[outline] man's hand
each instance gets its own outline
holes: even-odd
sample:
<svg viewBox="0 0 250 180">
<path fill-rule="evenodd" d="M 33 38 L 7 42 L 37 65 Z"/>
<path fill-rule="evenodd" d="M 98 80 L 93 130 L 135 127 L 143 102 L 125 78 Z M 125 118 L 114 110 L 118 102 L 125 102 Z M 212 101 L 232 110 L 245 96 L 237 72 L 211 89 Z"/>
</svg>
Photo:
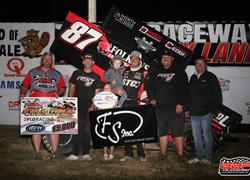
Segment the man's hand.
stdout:
<svg viewBox="0 0 250 180">
<path fill-rule="evenodd" d="M 93 103 L 88 109 L 88 112 L 96 110 L 95 109 L 95 107 Z"/>
</svg>

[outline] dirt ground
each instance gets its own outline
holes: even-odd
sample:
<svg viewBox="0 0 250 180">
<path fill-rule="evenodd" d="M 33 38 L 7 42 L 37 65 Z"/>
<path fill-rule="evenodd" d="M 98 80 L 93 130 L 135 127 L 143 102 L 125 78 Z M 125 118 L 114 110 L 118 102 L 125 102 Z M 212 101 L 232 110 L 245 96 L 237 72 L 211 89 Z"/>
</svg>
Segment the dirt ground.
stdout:
<svg viewBox="0 0 250 180">
<path fill-rule="evenodd" d="M 102 160 L 103 153 L 101 149 L 91 149 L 91 153 L 93 160 L 89 162 L 83 161 L 81 157 L 76 161 L 66 161 L 64 156 L 61 156 L 54 160 L 50 160 L 49 153 L 44 149 L 42 150 L 43 160 L 41 161 L 33 161 L 34 152 L 31 143 L 30 136 L 19 136 L 19 126 L 1 125 L 0 130 L 1 134 L 0 139 L 0 179 L 37 179 L 108 179 L 180 179 L 199 179 L 203 178 L 208 179 L 221 179 L 222 177 L 218 174 L 219 162 L 222 157 L 232 158 L 241 156 L 250 158 L 250 134 L 244 133 L 235 133 L 231 134 L 232 139 L 228 148 L 215 153 L 212 165 L 201 165 L 203 164 L 190 165 L 186 163 L 179 163 L 175 154 L 172 150 L 168 152 L 169 157 L 168 161 L 159 162 L 157 158 L 159 154 L 159 150 L 152 148 L 146 144 L 147 162 L 139 162 L 135 149 L 135 157 L 133 160 L 126 162 L 120 162 L 119 160 L 123 155 L 123 151 L 122 147 L 115 147 L 115 159 L 112 161 L 106 161 Z M 242 177 L 227 177 L 227 179 L 238 179 Z"/>
</svg>

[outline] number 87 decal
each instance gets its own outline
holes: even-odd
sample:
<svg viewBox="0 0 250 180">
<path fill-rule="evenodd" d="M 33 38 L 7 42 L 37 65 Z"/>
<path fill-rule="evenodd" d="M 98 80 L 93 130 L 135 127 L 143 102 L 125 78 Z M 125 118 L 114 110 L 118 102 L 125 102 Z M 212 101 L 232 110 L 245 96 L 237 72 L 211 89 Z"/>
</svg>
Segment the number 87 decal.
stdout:
<svg viewBox="0 0 250 180">
<path fill-rule="evenodd" d="M 73 24 L 72 24 L 70 28 L 63 32 L 60 37 L 67 42 L 74 45 L 74 46 L 82 51 L 88 46 L 98 41 L 103 35 L 103 34 L 91 28 L 85 24 L 81 22 L 78 21 Z M 88 36 L 82 39 L 81 39 L 83 35 L 84 35 Z"/>
</svg>

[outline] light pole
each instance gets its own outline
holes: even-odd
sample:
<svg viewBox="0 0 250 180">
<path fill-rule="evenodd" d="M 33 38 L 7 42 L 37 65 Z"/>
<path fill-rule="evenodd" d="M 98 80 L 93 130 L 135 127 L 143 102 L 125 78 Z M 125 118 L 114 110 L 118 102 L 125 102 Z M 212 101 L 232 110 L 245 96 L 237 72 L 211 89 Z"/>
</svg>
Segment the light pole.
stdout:
<svg viewBox="0 0 250 180">
<path fill-rule="evenodd" d="M 96 0 L 88 0 L 88 21 L 91 22 L 96 22 L 96 13 L 97 15 L 96 11 L 97 7 L 96 9 Z"/>
</svg>

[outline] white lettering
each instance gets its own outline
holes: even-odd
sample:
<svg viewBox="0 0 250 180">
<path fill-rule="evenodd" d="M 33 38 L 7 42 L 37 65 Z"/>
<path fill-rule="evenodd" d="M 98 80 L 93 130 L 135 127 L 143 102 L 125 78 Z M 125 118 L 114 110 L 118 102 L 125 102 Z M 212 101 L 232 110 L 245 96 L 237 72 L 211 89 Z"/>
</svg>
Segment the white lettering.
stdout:
<svg viewBox="0 0 250 180">
<path fill-rule="evenodd" d="M 245 25 L 243 24 L 235 24 L 233 30 L 232 39 L 231 41 L 232 43 L 237 42 L 247 42 L 246 36 L 246 32 Z"/>
<path fill-rule="evenodd" d="M 194 32 L 195 30 L 194 37 L 194 41 L 197 42 L 205 43 L 206 41 L 206 39 L 203 39 L 200 37 L 206 35 L 206 32 L 202 30 L 202 28 L 206 28 L 206 24 L 196 24 L 194 27 Z"/>
<path fill-rule="evenodd" d="M 228 42 L 230 31 L 231 24 L 226 24 L 224 30 L 223 29 L 223 25 L 221 24 L 215 24 L 217 25 L 212 24 L 208 24 L 208 29 L 210 40 L 211 43 L 224 42 Z"/>
</svg>

